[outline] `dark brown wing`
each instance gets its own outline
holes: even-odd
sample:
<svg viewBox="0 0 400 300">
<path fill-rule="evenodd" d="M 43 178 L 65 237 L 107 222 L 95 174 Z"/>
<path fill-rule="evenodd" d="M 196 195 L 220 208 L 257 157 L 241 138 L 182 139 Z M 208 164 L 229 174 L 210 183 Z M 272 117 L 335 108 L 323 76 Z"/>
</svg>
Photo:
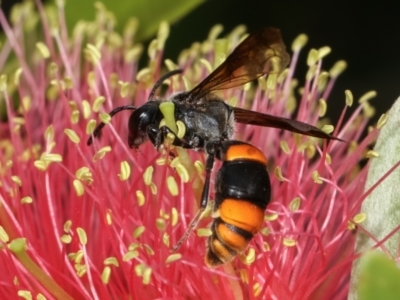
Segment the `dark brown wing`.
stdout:
<svg viewBox="0 0 400 300">
<path fill-rule="evenodd" d="M 316 127 L 302 122 L 290 119 L 262 113 L 257 112 L 236 107 L 232 107 L 234 112 L 235 120 L 238 123 L 255 125 L 259 126 L 277 128 L 287 130 L 293 132 L 315 137 L 331 140 L 336 140 L 343 141 L 343 140 L 328 134 Z"/>
<path fill-rule="evenodd" d="M 187 101 L 192 102 L 196 101 L 205 95 L 213 91 L 227 89 L 243 85 L 248 82 L 253 80 L 265 74 L 280 73 L 286 67 L 290 60 L 289 54 L 286 52 L 286 48 L 282 40 L 279 29 L 266 28 L 250 34 L 241 44 L 240 43 L 221 65 L 216 69 L 198 85 L 188 93 Z"/>
</svg>

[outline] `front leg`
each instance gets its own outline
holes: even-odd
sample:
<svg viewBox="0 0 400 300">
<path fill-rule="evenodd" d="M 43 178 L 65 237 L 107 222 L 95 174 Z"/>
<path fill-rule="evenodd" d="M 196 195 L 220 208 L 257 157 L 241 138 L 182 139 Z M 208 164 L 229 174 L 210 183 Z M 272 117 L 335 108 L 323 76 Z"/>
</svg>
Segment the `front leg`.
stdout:
<svg viewBox="0 0 400 300">
<path fill-rule="evenodd" d="M 157 125 L 149 125 L 147 128 L 147 134 L 150 140 L 156 148 L 158 150 L 160 147 L 164 142 L 167 137 L 168 134 L 171 134 L 174 138 L 172 145 L 183 148 L 187 149 L 191 149 L 194 147 L 193 146 L 177 136 L 170 128 L 164 125 L 159 128 L 158 127 Z"/>
</svg>

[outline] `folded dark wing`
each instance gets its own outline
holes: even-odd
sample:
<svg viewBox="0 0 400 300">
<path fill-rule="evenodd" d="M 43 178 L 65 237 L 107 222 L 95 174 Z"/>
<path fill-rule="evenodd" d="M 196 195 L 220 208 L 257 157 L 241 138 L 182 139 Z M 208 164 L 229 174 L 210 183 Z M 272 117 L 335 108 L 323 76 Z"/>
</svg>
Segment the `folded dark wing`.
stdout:
<svg viewBox="0 0 400 300">
<path fill-rule="evenodd" d="M 234 112 L 235 120 L 238 123 L 255 125 L 259 126 L 277 128 L 305 135 L 331 140 L 335 140 L 344 141 L 327 133 L 314 126 L 295 120 L 262 113 L 257 112 L 236 107 L 232 107 Z"/>
<path fill-rule="evenodd" d="M 282 40 L 279 29 L 269 28 L 265 28 L 251 34 L 241 43 L 233 51 L 222 64 L 218 67 L 196 87 L 188 93 L 188 102 L 194 102 L 201 98 L 205 95 L 213 91 L 227 89 L 240 86 L 261 76 L 267 74 L 273 74 L 282 72 L 289 62 L 290 57 Z"/>
</svg>

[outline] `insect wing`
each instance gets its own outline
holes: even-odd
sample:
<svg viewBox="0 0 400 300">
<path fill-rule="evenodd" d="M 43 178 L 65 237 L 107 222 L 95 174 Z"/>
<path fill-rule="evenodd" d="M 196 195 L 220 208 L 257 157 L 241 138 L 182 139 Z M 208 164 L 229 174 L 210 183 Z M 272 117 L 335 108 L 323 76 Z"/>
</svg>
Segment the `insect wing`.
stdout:
<svg viewBox="0 0 400 300">
<path fill-rule="evenodd" d="M 262 113 L 257 112 L 236 107 L 232 107 L 234 114 L 236 123 L 249 124 L 259 126 L 277 128 L 309 136 L 321 138 L 331 140 L 335 140 L 344 141 L 327 133 L 316 127 L 306 123 L 295 120 Z"/>
<path fill-rule="evenodd" d="M 286 48 L 282 40 L 279 29 L 265 28 L 249 35 L 242 43 L 238 45 L 225 61 L 198 85 L 193 90 L 189 92 L 187 101 L 192 102 L 201 98 L 212 91 L 227 89 L 240 86 L 257 78 L 265 74 L 273 74 L 280 73 L 286 67 L 290 60 L 289 54 L 286 52 Z"/>
</svg>

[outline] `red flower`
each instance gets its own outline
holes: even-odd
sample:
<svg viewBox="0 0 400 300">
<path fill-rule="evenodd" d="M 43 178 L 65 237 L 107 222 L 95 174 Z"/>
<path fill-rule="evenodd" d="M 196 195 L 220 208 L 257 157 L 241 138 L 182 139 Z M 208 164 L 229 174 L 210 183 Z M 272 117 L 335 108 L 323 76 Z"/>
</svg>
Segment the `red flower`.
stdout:
<svg viewBox="0 0 400 300">
<path fill-rule="evenodd" d="M 2 267 L 0 293 L 4 298 L 25 297 L 41 295 L 63 299 L 150 299 L 161 298 L 182 299 L 195 298 L 226 299 L 257 298 L 280 299 L 341 299 L 347 296 L 352 262 L 356 257 L 354 252 L 355 226 L 364 216 L 357 214 L 368 192 L 363 192 L 368 164 L 359 165 L 369 145 L 376 140 L 378 129 L 372 129 L 364 140 L 359 140 L 368 121 L 370 108 L 366 102 L 361 103 L 349 119 L 343 112 L 334 134 L 350 143 L 337 142 L 323 143 L 311 138 L 277 130 L 247 126 L 237 126 L 235 138 L 252 143 L 269 156 L 272 187 L 272 203 L 267 208 L 265 225 L 241 258 L 220 268 L 210 269 L 204 265 L 205 238 L 193 234 L 177 253 L 171 253 L 171 247 L 182 235 L 198 207 L 196 201 L 202 188 L 204 154 L 192 151 L 182 152 L 172 168 L 165 160 L 166 156 L 157 152 L 149 142 L 137 152 L 128 149 L 126 142 L 128 112 L 119 114 L 103 131 L 102 138 L 88 148 L 86 141 L 97 120 L 107 120 L 105 113 L 118 106 L 131 103 L 140 106 L 148 97 L 151 87 L 162 72 L 163 41 L 166 37 L 162 31 L 149 50 L 151 61 L 148 68 L 138 71 L 138 58 L 141 51 L 141 45 L 131 45 L 131 36 L 118 34 L 107 27 L 107 19 L 76 25 L 73 37 L 69 38 L 64 25 L 52 30 L 44 14 L 40 14 L 44 42 L 32 47 L 31 32 L 23 32 L 23 25 L 33 12 L 22 16 L 11 28 L 0 11 L 0 21 L 8 38 L 0 53 L 1 62 L 17 57 L 18 67 L 13 76 L 0 78 L 0 96 L 7 105 L 8 121 L 1 124 L 0 219 L 0 259 Z M 328 73 L 322 70 L 322 58 L 329 52 L 327 47 L 310 51 L 308 61 L 309 67 L 296 116 L 292 116 L 297 95 L 297 82 L 293 77 L 299 53 L 307 38 L 303 34 L 293 44 L 291 67 L 277 78 L 261 79 L 256 90 L 248 85 L 243 89 L 224 91 L 223 98 L 245 107 L 250 99 L 252 109 L 315 124 L 324 114 L 329 94 L 338 75 L 346 66 L 341 60 Z M 185 89 L 183 82 L 192 86 L 209 73 L 215 55 L 212 39 L 183 52 L 177 65 L 184 70 L 184 79 L 172 78 L 167 94 Z M 243 32 L 237 30 L 226 40 L 232 49 Z M 205 228 L 210 220 L 207 216 L 200 224 Z M 197 232 L 201 235 L 210 233 L 200 228 Z M 353 97 L 347 91 L 347 100 Z"/>
</svg>

